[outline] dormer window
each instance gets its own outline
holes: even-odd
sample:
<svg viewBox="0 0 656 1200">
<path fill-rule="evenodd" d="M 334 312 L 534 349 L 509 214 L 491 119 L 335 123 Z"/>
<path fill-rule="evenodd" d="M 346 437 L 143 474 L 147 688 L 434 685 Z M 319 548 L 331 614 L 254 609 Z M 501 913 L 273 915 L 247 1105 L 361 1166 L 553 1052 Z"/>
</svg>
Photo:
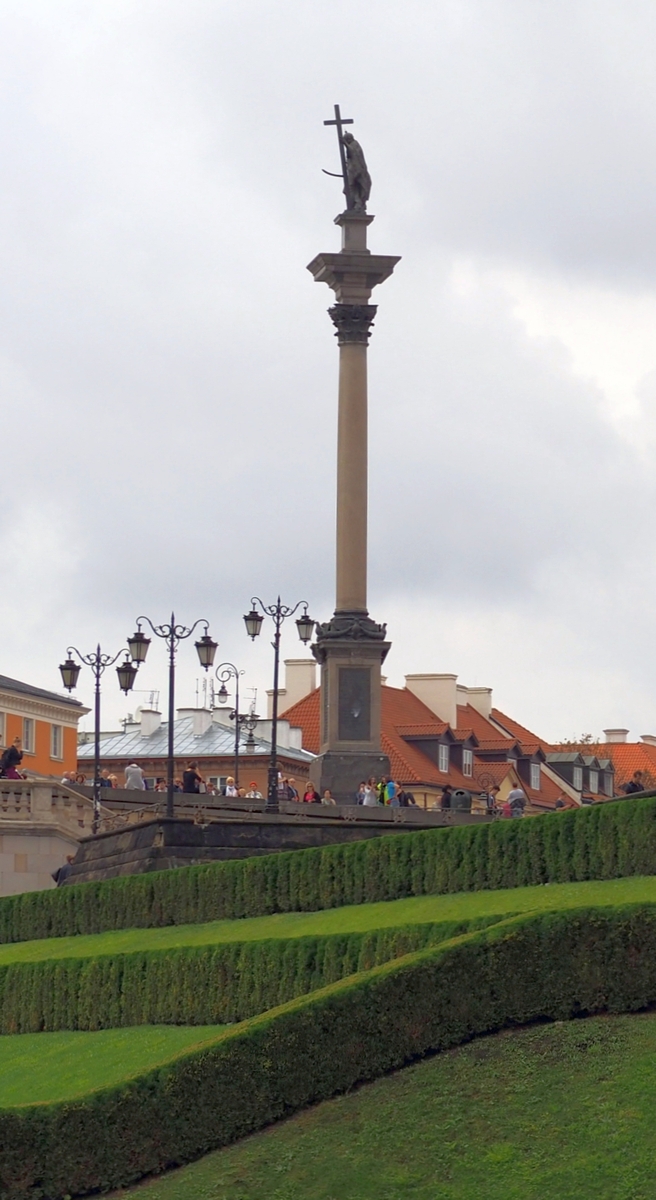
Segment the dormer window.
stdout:
<svg viewBox="0 0 656 1200">
<path fill-rule="evenodd" d="M 583 787 L 583 768 L 576 766 L 573 769 L 573 786 L 575 790 L 582 791 Z"/>
<path fill-rule="evenodd" d="M 614 784 L 612 772 L 604 772 L 604 783 L 605 793 L 608 797 L 612 797 L 614 789 L 613 784 Z"/>
<path fill-rule="evenodd" d="M 470 777 L 473 775 L 473 751 L 469 749 L 463 749 L 463 775 Z"/>
<path fill-rule="evenodd" d="M 599 778 L 597 770 L 590 770 L 589 775 L 589 788 L 591 793 L 597 794 L 599 790 Z"/>
<path fill-rule="evenodd" d="M 541 786 L 541 770 L 540 763 L 530 763 L 530 785 L 532 790 L 539 791 Z"/>
<path fill-rule="evenodd" d="M 439 744 L 438 759 L 439 772 L 448 773 L 449 767 L 449 745 L 442 743 Z"/>
</svg>

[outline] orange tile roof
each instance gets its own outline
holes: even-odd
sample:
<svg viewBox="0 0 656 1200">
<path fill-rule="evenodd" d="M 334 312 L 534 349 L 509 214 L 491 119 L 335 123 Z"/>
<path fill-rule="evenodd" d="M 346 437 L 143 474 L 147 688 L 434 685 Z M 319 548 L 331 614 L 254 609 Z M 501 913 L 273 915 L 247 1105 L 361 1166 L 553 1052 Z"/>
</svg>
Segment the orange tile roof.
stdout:
<svg viewBox="0 0 656 1200">
<path fill-rule="evenodd" d="M 401 724 L 396 726 L 398 732 L 402 737 L 409 738 L 438 737 L 451 728 L 447 722 L 435 722 L 431 724 L 425 723 L 417 723 L 405 725 Z"/>
<path fill-rule="evenodd" d="M 645 743 L 601 743 L 573 745 L 572 752 L 577 750 L 583 755 L 592 755 L 601 759 L 611 759 L 615 769 L 615 791 L 620 792 L 623 784 L 627 783 L 637 769 L 643 771 L 645 788 L 656 788 L 656 747 Z M 555 751 L 557 747 L 551 747 Z"/>
<path fill-rule="evenodd" d="M 392 776 L 400 783 L 409 786 L 421 784 L 439 789 L 449 783 L 450 787 L 478 791 L 501 782 L 513 768 L 512 762 L 487 762 L 477 757 L 477 746 L 474 750 L 473 776 L 466 776 L 451 762 L 448 773 L 443 773 L 418 745 L 409 743 L 404 737 L 439 734 L 449 728 L 448 724 L 437 720 L 431 710 L 408 689 L 398 689 L 383 685 L 382 690 L 382 722 L 381 743 L 383 752 L 389 756 Z M 320 692 L 318 688 L 281 714 L 282 718 L 303 729 L 303 747 L 313 753 L 319 753 L 320 725 Z M 482 750 L 487 746 L 512 749 L 519 735 L 513 730 L 507 739 L 499 738 L 499 731 L 470 705 L 458 706 L 459 742 L 464 733 L 473 732 L 482 743 Z M 540 790 L 536 791 L 522 783 L 530 804 L 542 808 L 554 808 L 562 789 L 542 772 Z M 530 745 L 537 745 L 535 736 L 514 723 L 517 730 L 522 730 Z M 653 766 L 656 773 L 656 747 L 651 747 L 654 753 Z"/>
<path fill-rule="evenodd" d="M 289 721 L 290 725 L 300 727 L 303 731 L 303 748 L 314 754 L 318 754 L 320 747 L 320 701 L 321 689 L 317 688 L 281 714 L 281 718 Z"/>
<path fill-rule="evenodd" d="M 494 708 L 491 711 L 491 716 L 496 723 L 506 730 L 509 736 L 516 738 L 523 744 L 525 742 L 542 746 L 543 749 L 549 745 L 535 734 L 519 723 L 508 717 L 498 709 Z"/>
</svg>

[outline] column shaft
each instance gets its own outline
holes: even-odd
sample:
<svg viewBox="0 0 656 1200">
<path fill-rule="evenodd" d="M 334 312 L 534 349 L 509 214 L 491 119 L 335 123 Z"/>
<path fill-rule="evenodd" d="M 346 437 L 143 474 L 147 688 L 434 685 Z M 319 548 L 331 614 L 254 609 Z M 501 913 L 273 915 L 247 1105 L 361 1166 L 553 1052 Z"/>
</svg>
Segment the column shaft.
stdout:
<svg viewBox="0 0 656 1200">
<path fill-rule="evenodd" d="M 367 345 L 362 343 L 352 342 L 340 345 L 338 430 L 337 478 L 336 577 L 336 612 L 367 612 L 367 482 L 368 469 L 367 454 Z"/>
</svg>

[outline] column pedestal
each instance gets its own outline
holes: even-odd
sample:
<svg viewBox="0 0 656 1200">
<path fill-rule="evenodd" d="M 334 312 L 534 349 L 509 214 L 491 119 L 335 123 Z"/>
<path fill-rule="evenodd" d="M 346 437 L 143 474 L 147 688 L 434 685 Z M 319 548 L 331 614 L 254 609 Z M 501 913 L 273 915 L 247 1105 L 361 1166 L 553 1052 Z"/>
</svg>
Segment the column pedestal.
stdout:
<svg viewBox="0 0 656 1200">
<path fill-rule="evenodd" d="M 319 626 L 313 652 L 321 667 L 320 753 L 309 772 L 320 795 L 328 787 L 338 803 L 354 803 L 359 783 L 374 775 L 377 780 L 390 772 L 389 758 L 381 750 L 381 666 L 390 647 L 386 640 L 386 627 L 375 623 L 367 614 L 361 612 L 337 612 L 330 622 Z"/>
</svg>

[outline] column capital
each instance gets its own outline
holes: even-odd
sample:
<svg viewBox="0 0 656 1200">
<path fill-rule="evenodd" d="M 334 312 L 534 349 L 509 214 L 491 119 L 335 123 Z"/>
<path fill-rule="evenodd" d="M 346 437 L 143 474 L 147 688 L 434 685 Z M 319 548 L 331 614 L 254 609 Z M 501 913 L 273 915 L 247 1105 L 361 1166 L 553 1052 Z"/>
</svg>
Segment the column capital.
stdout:
<svg viewBox="0 0 656 1200">
<path fill-rule="evenodd" d="M 336 328 L 336 336 L 340 346 L 350 344 L 368 344 L 372 326 L 376 315 L 377 305 L 369 305 L 338 303 L 327 310 Z"/>
</svg>

